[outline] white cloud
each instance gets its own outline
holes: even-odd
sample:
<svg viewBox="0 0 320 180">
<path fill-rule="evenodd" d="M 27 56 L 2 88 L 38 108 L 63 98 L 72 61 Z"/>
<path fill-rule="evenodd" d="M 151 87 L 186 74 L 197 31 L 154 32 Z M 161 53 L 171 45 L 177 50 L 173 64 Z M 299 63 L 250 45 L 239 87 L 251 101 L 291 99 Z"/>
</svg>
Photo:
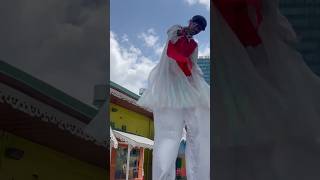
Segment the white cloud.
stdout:
<svg viewBox="0 0 320 180">
<path fill-rule="evenodd" d="M 147 47 L 152 47 L 156 45 L 159 39 L 159 38 L 156 34 L 154 29 L 152 28 L 151 28 L 147 30 L 147 33 L 144 32 L 139 35 L 138 34 L 138 38 L 142 39 Z"/>
<path fill-rule="evenodd" d="M 128 42 L 129 41 L 127 33 L 126 35 L 125 33 L 122 37 L 122 42 Z"/>
<path fill-rule="evenodd" d="M 149 28 L 146 32 L 142 32 L 142 33 L 138 35 L 138 38 L 142 39 L 145 45 L 146 46 L 152 49 L 154 54 L 158 57 L 156 58 L 160 58 L 160 57 L 165 46 L 165 43 L 163 44 L 160 43 L 159 40 L 160 39 L 156 32 L 155 32 L 154 28 Z"/>
<path fill-rule="evenodd" d="M 152 28 L 150 28 L 150 30 L 149 28 L 147 32 L 151 34 L 156 34 L 154 29 Z"/>
<path fill-rule="evenodd" d="M 199 5 L 203 5 L 208 9 L 206 10 L 210 10 L 210 0 L 183 0 L 186 2 L 190 5 L 201 4 Z"/>
<path fill-rule="evenodd" d="M 138 48 L 132 45 L 128 48 L 120 44 L 115 33 L 111 31 L 110 34 L 110 79 L 113 81 L 135 93 L 138 94 L 140 88 L 144 87 L 150 71 L 155 65 L 153 61 L 147 57 L 143 55 L 142 51 Z"/>
</svg>

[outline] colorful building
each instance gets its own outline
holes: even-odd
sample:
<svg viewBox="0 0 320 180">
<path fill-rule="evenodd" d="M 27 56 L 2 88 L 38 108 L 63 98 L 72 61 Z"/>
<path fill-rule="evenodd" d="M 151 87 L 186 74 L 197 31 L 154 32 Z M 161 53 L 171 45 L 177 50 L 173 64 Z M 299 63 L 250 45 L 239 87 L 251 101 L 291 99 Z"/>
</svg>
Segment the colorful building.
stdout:
<svg viewBox="0 0 320 180">
<path fill-rule="evenodd" d="M 97 113 L 97 109 L 81 102 L 55 88 L 4 62 L 0 61 L 0 180 L 27 179 L 68 180 L 72 179 L 83 180 L 106 180 L 108 176 L 108 172 L 106 167 L 109 162 L 106 143 L 97 143 L 94 138 L 88 135 L 84 131 L 84 127 L 94 118 Z"/>
<path fill-rule="evenodd" d="M 110 180 L 126 179 L 126 175 L 128 174 L 128 179 L 140 180 L 145 179 L 143 180 L 151 179 L 152 167 L 152 156 L 151 151 L 153 144 L 152 140 L 154 135 L 153 130 L 153 117 L 152 112 L 137 105 L 136 102 L 139 96 L 122 87 L 114 82 L 110 82 L 110 124 L 114 135 L 118 142 L 118 148 L 112 148 L 111 154 L 110 175 Z"/>
</svg>

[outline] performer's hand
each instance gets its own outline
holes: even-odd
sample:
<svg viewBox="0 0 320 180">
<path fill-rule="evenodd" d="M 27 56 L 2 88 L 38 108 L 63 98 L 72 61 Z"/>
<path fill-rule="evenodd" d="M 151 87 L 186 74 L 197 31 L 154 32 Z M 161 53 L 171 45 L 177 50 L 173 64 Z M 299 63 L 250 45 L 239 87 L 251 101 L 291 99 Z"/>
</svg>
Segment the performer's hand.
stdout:
<svg viewBox="0 0 320 180">
<path fill-rule="evenodd" d="M 177 35 L 179 36 L 192 37 L 192 33 L 189 28 L 185 27 L 177 31 Z"/>
<path fill-rule="evenodd" d="M 180 28 L 177 32 L 177 35 L 180 36 L 186 36 L 186 32 L 183 27 L 181 30 Z"/>
</svg>

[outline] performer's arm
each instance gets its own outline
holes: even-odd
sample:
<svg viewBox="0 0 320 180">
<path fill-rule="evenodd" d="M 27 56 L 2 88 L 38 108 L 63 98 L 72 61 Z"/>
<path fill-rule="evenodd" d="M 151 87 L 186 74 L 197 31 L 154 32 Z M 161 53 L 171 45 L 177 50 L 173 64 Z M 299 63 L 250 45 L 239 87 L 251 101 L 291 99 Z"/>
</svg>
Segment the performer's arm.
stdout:
<svg viewBox="0 0 320 180">
<path fill-rule="evenodd" d="M 168 29 L 170 30 L 167 31 L 169 42 L 168 40 L 167 51 L 167 56 L 171 58 L 176 61 L 178 65 L 187 77 L 191 75 L 192 63 L 190 57 L 187 57 L 183 55 L 176 49 L 175 44 L 181 35 L 183 35 L 184 32 L 182 27 L 178 25 L 176 25 Z"/>
<path fill-rule="evenodd" d="M 177 38 L 181 35 L 178 35 L 178 33 L 182 28 L 182 27 L 178 25 L 175 25 L 171 27 L 167 30 L 168 39 L 170 40 L 174 43 L 179 39 Z"/>
</svg>

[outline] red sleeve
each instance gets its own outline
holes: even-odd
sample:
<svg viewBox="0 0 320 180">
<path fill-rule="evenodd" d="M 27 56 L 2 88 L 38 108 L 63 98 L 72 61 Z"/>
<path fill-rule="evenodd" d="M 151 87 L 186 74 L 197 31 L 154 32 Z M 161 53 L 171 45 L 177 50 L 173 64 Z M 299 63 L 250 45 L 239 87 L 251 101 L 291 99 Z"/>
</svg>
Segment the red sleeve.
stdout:
<svg viewBox="0 0 320 180">
<path fill-rule="evenodd" d="M 190 59 L 180 54 L 176 49 L 174 45 L 170 40 L 168 44 L 167 53 L 168 57 L 169 57 L 175 60 L 180 68 L 184 73 L 186 76 L 190 76 L 191 74 L 191 72 L 192 64 Z"/>
<path fill-rule="evenodd" d="M 180 54 L 176 49 L 174 45 L 171 41 L 169 41 L 167 51 L 167 55 L 172 58 L 178 62 L 182 63 L 186 63 L 188 62 L 188 58 Z"/>
</svg>

